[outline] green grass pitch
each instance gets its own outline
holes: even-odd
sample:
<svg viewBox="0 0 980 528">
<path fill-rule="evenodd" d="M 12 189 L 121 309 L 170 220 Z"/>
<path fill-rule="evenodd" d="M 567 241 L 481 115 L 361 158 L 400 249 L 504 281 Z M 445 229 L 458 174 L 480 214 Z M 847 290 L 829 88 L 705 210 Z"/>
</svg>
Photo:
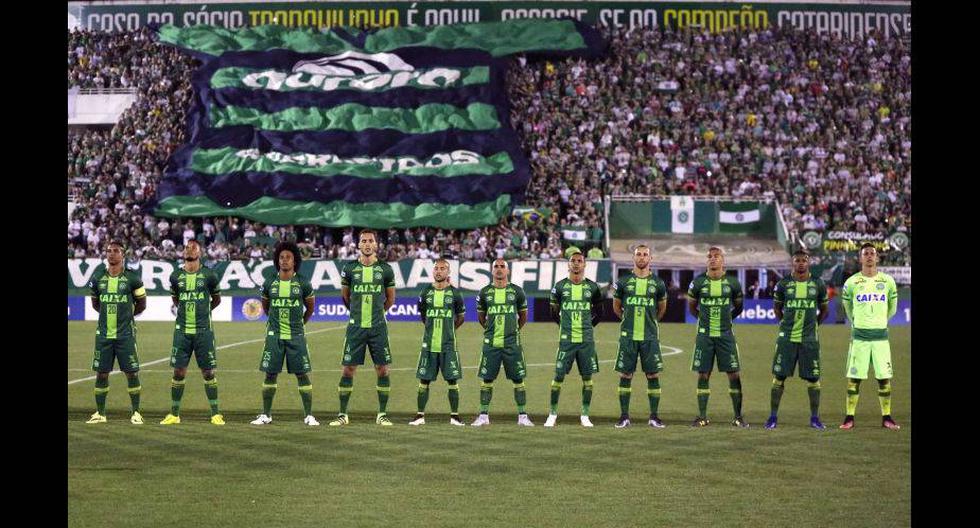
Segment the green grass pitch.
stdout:
<svg viewBox="0 0 980 528">
<path fill-rule="evenodd" d="M 518 428 L 511 384 L 502 376 L 496 381 L 489 429 L 450 427 L 444 381 L 432 384 L 425 427 L 407 426 L 416 409 L 416 366 L 422 325 L 392 322 L 390 336 L 394 360 L 389 411 L 397 425 L 388 429 L 374 425 L 377 400 L 370 361 L 358 370 L 351 402 L 352 425 L 338 429 L 325 426 L 338 409 L 337 387 L 344 324 L 318 322 L 307 327 L 313 365 L 314 413 L 324 425 L 312 429 L 301 424 L 301 404 L 293 375 L 281 374 L 271 425 L 259 428 L 246 423 L 260 411 L 262 374 L 257 371 L 264 329 L 260 323 L 217 323 L 220 400 L 228 425 L 212 427 L 200 375 L 191 361 L 180 426 L 157 425 L 169 409 L 171 323 L 141 323 L 139 329 L 144 426 L 131 426 L 124 376 L 110 376 L 109 423 L 89 426 L 83 422 L 94 410 L 92 360 L 94 322 L 68 322 L 68 525 L 73 527 L 160 526 L 190 523 L 212 526 L 486 526 L 895 526 L 910 525 L 910 388 L 911 328 L 892 328 L 891 339 L 894 368 L 893 415 L 903 428 L 899 432 L 882 429 L 874 380 L 864 383 L 854 431 L 839 431 L 845 396 L 844 362 L 849 329 L 837 324 L 821 329 L 824 379 L 821 412 L 828 431 L 809 430 L 805 384 L 797 378 L 788 380 L 780 411 L 780 427 L 773 432 L 762 429 L 768 413 L 775 326 L 742 325 L 737 330 L 743 366 L 744 414 L 753 427 L 739 431 L 728 425 L 733 412 L 723 373 L 711 377 L 710 427 L 697 431 L 687 426 L 696 413 L 695 376 L 689 369 L 695 327 L 682 324 L 661 325 L 665 356 L 660 415 L 669 427 L 655 431 L 645 425 L 648 407 L 642 374 L 635 379 L 631 409 L 635 426 L 624 431 L 612 428 L 619 412 L 614 365 L 618 327 L 603 323 L 596 329 L 601 372 L 596 376 L 592 408 L 593 430 L 579 427 L 580 382 L 575 368 L 564 383 L 557 429 L 541 428 L 547 412 L 557 334 L 555 324 L 531 323 L 524 332 L 528 410 L 537 427 Z M 475 375 L 481 337 L 477 323 L 466 323 L 458 333 L 465 373 L 460 387 L 463 419 L 473 421 L 479 405 L 479 383 Z"/>
</svg>

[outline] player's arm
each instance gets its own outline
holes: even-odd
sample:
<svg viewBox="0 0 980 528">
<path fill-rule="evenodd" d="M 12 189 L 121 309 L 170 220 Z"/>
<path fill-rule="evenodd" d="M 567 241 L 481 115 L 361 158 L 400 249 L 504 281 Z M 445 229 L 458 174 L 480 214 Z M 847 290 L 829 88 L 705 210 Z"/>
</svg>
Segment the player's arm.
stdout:
<svg viewBox="0 0 980 528">
<path fill-rule="evenodd" d="M 134 316 L 138 315 L 145 311 L 147 305 L 146 292 L 143 283 L 137 276 L 132 279 L 133 285 L 132 295 L 133 295 L 135 304 L 134 311 Z"/>
<path fill-rule="evenodd" d="M 818 287 L 818 324 L 822 324 L 829 314 L 829 300 L 826 285 L 821 283 Z"/>
<path fill-rule="evenodd" d="M 776 286 L 773 293 L 773 298 L 774 304 L 773 304 L 775 316 L 777 321 L 782 321 L 784 313 L 783 310 L 784 301 L 783 282 L 779 281 Z"/>
<path fill-rule="evenodd" d="M 177 277 L 177 273 L 176 271 L 170 275 L 170 289 L 172 301 L 172 305 L 175 309 L 179 304 L 179 297 Z"/>
<path fill-rule="evenodd" d="M 849 321 L 853 322 L 853 295 L 851 285 L 847 282 L 845 282 L 841 296 L 841 303 L 844 307 L 846 315 Z"/>
<path fill-rule="evenodd" d="M 666 312 L 667 306 L 667 289 L 666 285 L 663 281 L 659 281 L 658 293 L 657 308 L 657 320 L 660 321 L 663 317 Z"/>
<path fill-rule="evenodd" d="M 304 301 L 305 309 L 303 317 L 304 321 L 304 325 L 309 322 L 312 317 L 315 307 L 315 295 L 311 284 L 303 279 L 301 285 L 302 293 L 304 297 Z"/>
<path fill-rule="evenodd" d="M 347 273 L 346 265 L 341 271 L 341 293 L 342 301 L 345 307 L 349 310 L 350 308 L 350 279 Z"/>
<path fill-rule="evenodd" d="M 623 314 L 622 300 L 624 293 L 624 286 L 621 282 L 617 282 L 614 292 L 613 301 L 613 311 L 616 316 L 621 320 L 623 319 L 624 312 Z"/>
<path fill-rule="evenodd" d="M 465 306 L 464 301 L 460 293 L 454 289 L 453 291 L 454 295 L 454 306 L 455 314 L 454 325 L 456 329 L 463 325 L 465 321 Z"/>
<path fill-rule="evenodd" d="M 518 311 L 518 324 L 519 330 L 523 328 L 527 321 L 528 311 L 526 308 Z"/>
<path fill-rule="evenodd" d="M 699 318 L 699 300 L 696 295 L 700 287 L 696 279 L 691 282 L 687 294 L 689 311 L 695 318 Z"/>
<path fill-rule="evenodd" d="M 216 275 L 212 273 L 209 278 L 209 285 L 211 293 L 210 310 L 213 311 L 221 303 L 220 290 L 218 286 L 218 279 Z"/>
<path fill-rule="evenodd" d="M 261 290 L 261 303 L 264 315 L 268 316 L 270 308 L 269 291 L 268 287 L 269 285 L 269 281 L 266 281 Z"/>
<path fill-rule="evenodd" d="M 592 318 L 591 322 L 593 327 L 597 326 L 601 319 L 604 313 L 604 305 L 601 292 L 597 287 L 591 299 L 592 313 Z"/>
<path fill-rule="evenodd" d="M 897 287 L 893 279 L 890 279 L 888 286 L 888 319 L 890 320 L 897 312 L 897 302 L 898 296 Z"/>
<path fill-rule="evenodd" d="M 394 273 L 390 266 L 386 264 L 384 267 L 384 282 L 386 297 L 384 308 L 385 312 L 387 312 L 395 302 L 395 288 Z"/>
<path fill-rule="evenodd" d="M 518 330 L 520 331 L 527 322 L 528 306 L 526 295 L 522 289 L 518 288 L 516 296 L 516 299 L 518 303 Z"/>
<path fill-rule="evenodd" d="M 426 308 L 425 295 L 426 293 L 424 289 L 420 294 L 417 306 L 418 312 L 420 316 L 420 321 L 425 325 L 426 319 Z"/>
<path fill-rule="evenodd" d="M 744 298 L 741 284 L 736 280 L 730 280 L 729 282 L 732 288 L 732 302 L 733 306 L 732 315 L 733 319 L 737 317 L 742 313 L 744 306 Z"/>
<path fill-rule="evenodd" d="M 98 278 L 94 277 L 93 278 L 90 283 L 90 290 L 91 302 L 92 306 L 95 311 L 100 311 L 100 305 L 98 284 Z"/>
<path fill-rule="evenodd" d="M 558 291 L 557 285 L 551 290 L 550 307 L 550 314 L 552 319 L 555 323 L 560 325 L 561 318 L 560 317 L 560 299 L 561 295 Z"/>
</svg>

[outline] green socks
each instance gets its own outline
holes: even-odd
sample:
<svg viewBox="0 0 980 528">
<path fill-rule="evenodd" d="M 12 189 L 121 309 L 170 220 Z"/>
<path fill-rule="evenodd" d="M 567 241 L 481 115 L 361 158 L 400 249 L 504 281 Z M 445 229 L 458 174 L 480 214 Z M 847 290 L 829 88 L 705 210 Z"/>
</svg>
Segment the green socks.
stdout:
<svg viewBox="0 0 980 528">
<path fill-rule="evenodd" d="M 353 389 L 353 378 L 342 376 L 339 383 L 338 389 L 340 404 L 340 414 L 346 414 L 350 397 Z"/>
<path fill-rule="evenodd" d="M 138 412 L 140 408 L 141 385 L 138 376 L 134 376 L 132 377 L 127 377 L 127 382 L 128 386 L 127 391 L 129 394 L 131 402 L 131 408 L 132 412 Z"/>
<path fill-rule="evenodd" d="M 739 377 L 733 380 L 729 380 L 730 387 L 729 392 L 731 397 L 734 415 L 735 417 L 740 417 L 742 412 L 742 400 L 741 381 Z"/>
<path fill-rule="evenodd" d="M 846 416 L 854 416 L 859 397 L 860 384 L 860 380 L 854 379 L 849 379 L 847 389 L 846 412 Z"/>
<path fill-rule="evenodd" d="M 378 395 L 379 405 L 379 414 L 385 414 L 390 391 L 390 380 L 388 376 L 379 376 L 377 379 L 377 385 L 376 387 Z"/>
<path fill-rule="evenodd" d="M 454 381 L 448 385 L 448 396 L 450 407 L 450 414 L 458 414 L 459 402 L 460 401 L 459 394 L 459 385 Z"/>
<path fill-rule="evenodd" d="M 492 398 L 493 386 L 493 382 L 481 381 L 480 400 L 480 413 L 484 414 L 488 412 L 489 406 Z"/>
<path fill-rule="evenodd" d="M 519 414 L 525 414 L 526 396 L 525 384 L 522 380 L 518 382 L 514 382 L 514 396 L 517 408 Z"/>
<path fill-rule="evenodd" d="M 428 401 L 429 395 L 429 385 L 426 383 L 420 382 L 418 387 L 417 404 L 417 412 L 423 415 Z"/>
<path fill-rule="evenodd" d="M 891 413 L 891 388 L 890 384 L 879 385 L 878 395 L 882 412 L 882 416 L 889 416 Z"/>
<path fill-rule="evenodd" d="M 277 390 L 277 384 L 274 378 L 271 380 L 267 379 L 262 386 L 263 412 L 266 416 L 271 416 L 271 411 L 273 400 Z"/>
<path fill-rule="evenodd" d="M 304 410 L 305 416 L 310 416 L 312 413 L 312 391 L 313 387 L 311 381 L 307 375 L 297 375 L 298 390 L 299 390 Z"/>
<path fill-rule="evenodd" d="M 179 416 L 182 398 L 184 390 L 185 382 L 184 378 L 173 377 L 171 381 L 171 414 L 175 416 Z"/>
<path fill-rule="evenodd" d="M 811 417 L 819 417 L 819 408 L 821 389 L 820 381 L 815 381 L 813 382 L 808 382 L 807 390 L 809 399 Z"/>
<path fill-rule="evenodd" d="M 629 409 L 631 394 L 631 386 L 632 378 L 620 378 L 619 382 L 619 386 L 617 390 L 619 396 L 619 400 L 621 408 L 621 415 L 626 416 L 629 414 Z"/>
<path fill-rule="evenodd" d="M 709 380 L 698 378 L 697 385 L 697 396 L 699 412 L 699 418 L 706 418 L 706 414 L 709 397 L 710 395 Z"/>
<path fill-rule="evenodd" d="M 582 397 L 582 416 L 588 416 L 593 392 L 593 381 L 590 376 L 587 379 L 583 378 Z"/>
<path fill-rule="evenodd" d="M 661 394 L 661 391 L 659 378 L 647 379 L 647 393 L 649 401 L 651 416 L 657 416 Z"/>
<path fill-rule="evenodd" d="M 776 416 L 778 412 L 778 408 L 784 391 L 784 381 L 777 378 L 774 378 L 772 382 L 771 395 L 771 416 Z"/>
<path fill-rule="evenodd" d="M 558 405 L 562 383 L 563 380 L 554 379 L 551 384 L 550 410 L 551 414 L 557 414 Z"/>
<path fill-rule="evenodd" d="M 204 384 L 206 394 L 212 415 L 220 414 L 219 410 L 218 393 L 218 386 L 216 378 L 212 377 L 211 379 L 205 379 Z M 179 398 L 176 405 L 179 411 Z M 181 394 L 182 392 L 182 386 L 181 388 Z M 173 389 L 172 394 L 173 396 Z"/>
<path fill-rule="evenodd" d="M 106 400 L 109 389 L 109 383 L 108 378 L 102 379 L 96 378 L 94 393 L 98 413 L 104 416 L 106 413 Z"/>
</svg>

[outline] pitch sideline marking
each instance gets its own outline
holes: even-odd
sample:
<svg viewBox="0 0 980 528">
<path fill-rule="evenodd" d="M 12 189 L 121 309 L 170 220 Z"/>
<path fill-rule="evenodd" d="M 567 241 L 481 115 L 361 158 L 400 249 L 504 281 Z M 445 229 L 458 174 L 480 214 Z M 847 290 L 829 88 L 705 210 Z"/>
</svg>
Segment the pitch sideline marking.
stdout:
<svg viewBox="0 0 980 528">
<path fill-rule="evenodd" d="M 220 350 L 251 343 L 264 342 L 266 338 L 261 338 L 223 345 L 215 348 L 215 350 Z M 307 335 L 325 332 L 334 330 L 345 329 L 348 325 L 342 325 L 344 326 L 333 327 L 306 332 Z M 170 356 L 163 358 L 140 364 L 141 367 L 157 364 L 166 361 L 170 361 Z M 68 381 L 68 385 L 70 385 L 85 381 L 90 381 L 96 379 L 96 375 Z M 122 371 L 118 370 L 112 370 L 109 375 L 117 374 Z"/>
</svg>

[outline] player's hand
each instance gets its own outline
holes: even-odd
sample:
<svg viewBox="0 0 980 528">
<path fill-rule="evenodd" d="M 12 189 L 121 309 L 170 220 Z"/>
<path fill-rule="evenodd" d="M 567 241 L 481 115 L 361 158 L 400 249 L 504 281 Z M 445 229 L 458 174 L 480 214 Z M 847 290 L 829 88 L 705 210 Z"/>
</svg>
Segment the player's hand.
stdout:
<svg viewBox="0 0 980 528">
<path fill-rule="evenodd" d="M 178 312 L 178 308 L 177 305 L 172 305 L 171 308 L 171 313 L 176 317 Z"/>
</svg>

